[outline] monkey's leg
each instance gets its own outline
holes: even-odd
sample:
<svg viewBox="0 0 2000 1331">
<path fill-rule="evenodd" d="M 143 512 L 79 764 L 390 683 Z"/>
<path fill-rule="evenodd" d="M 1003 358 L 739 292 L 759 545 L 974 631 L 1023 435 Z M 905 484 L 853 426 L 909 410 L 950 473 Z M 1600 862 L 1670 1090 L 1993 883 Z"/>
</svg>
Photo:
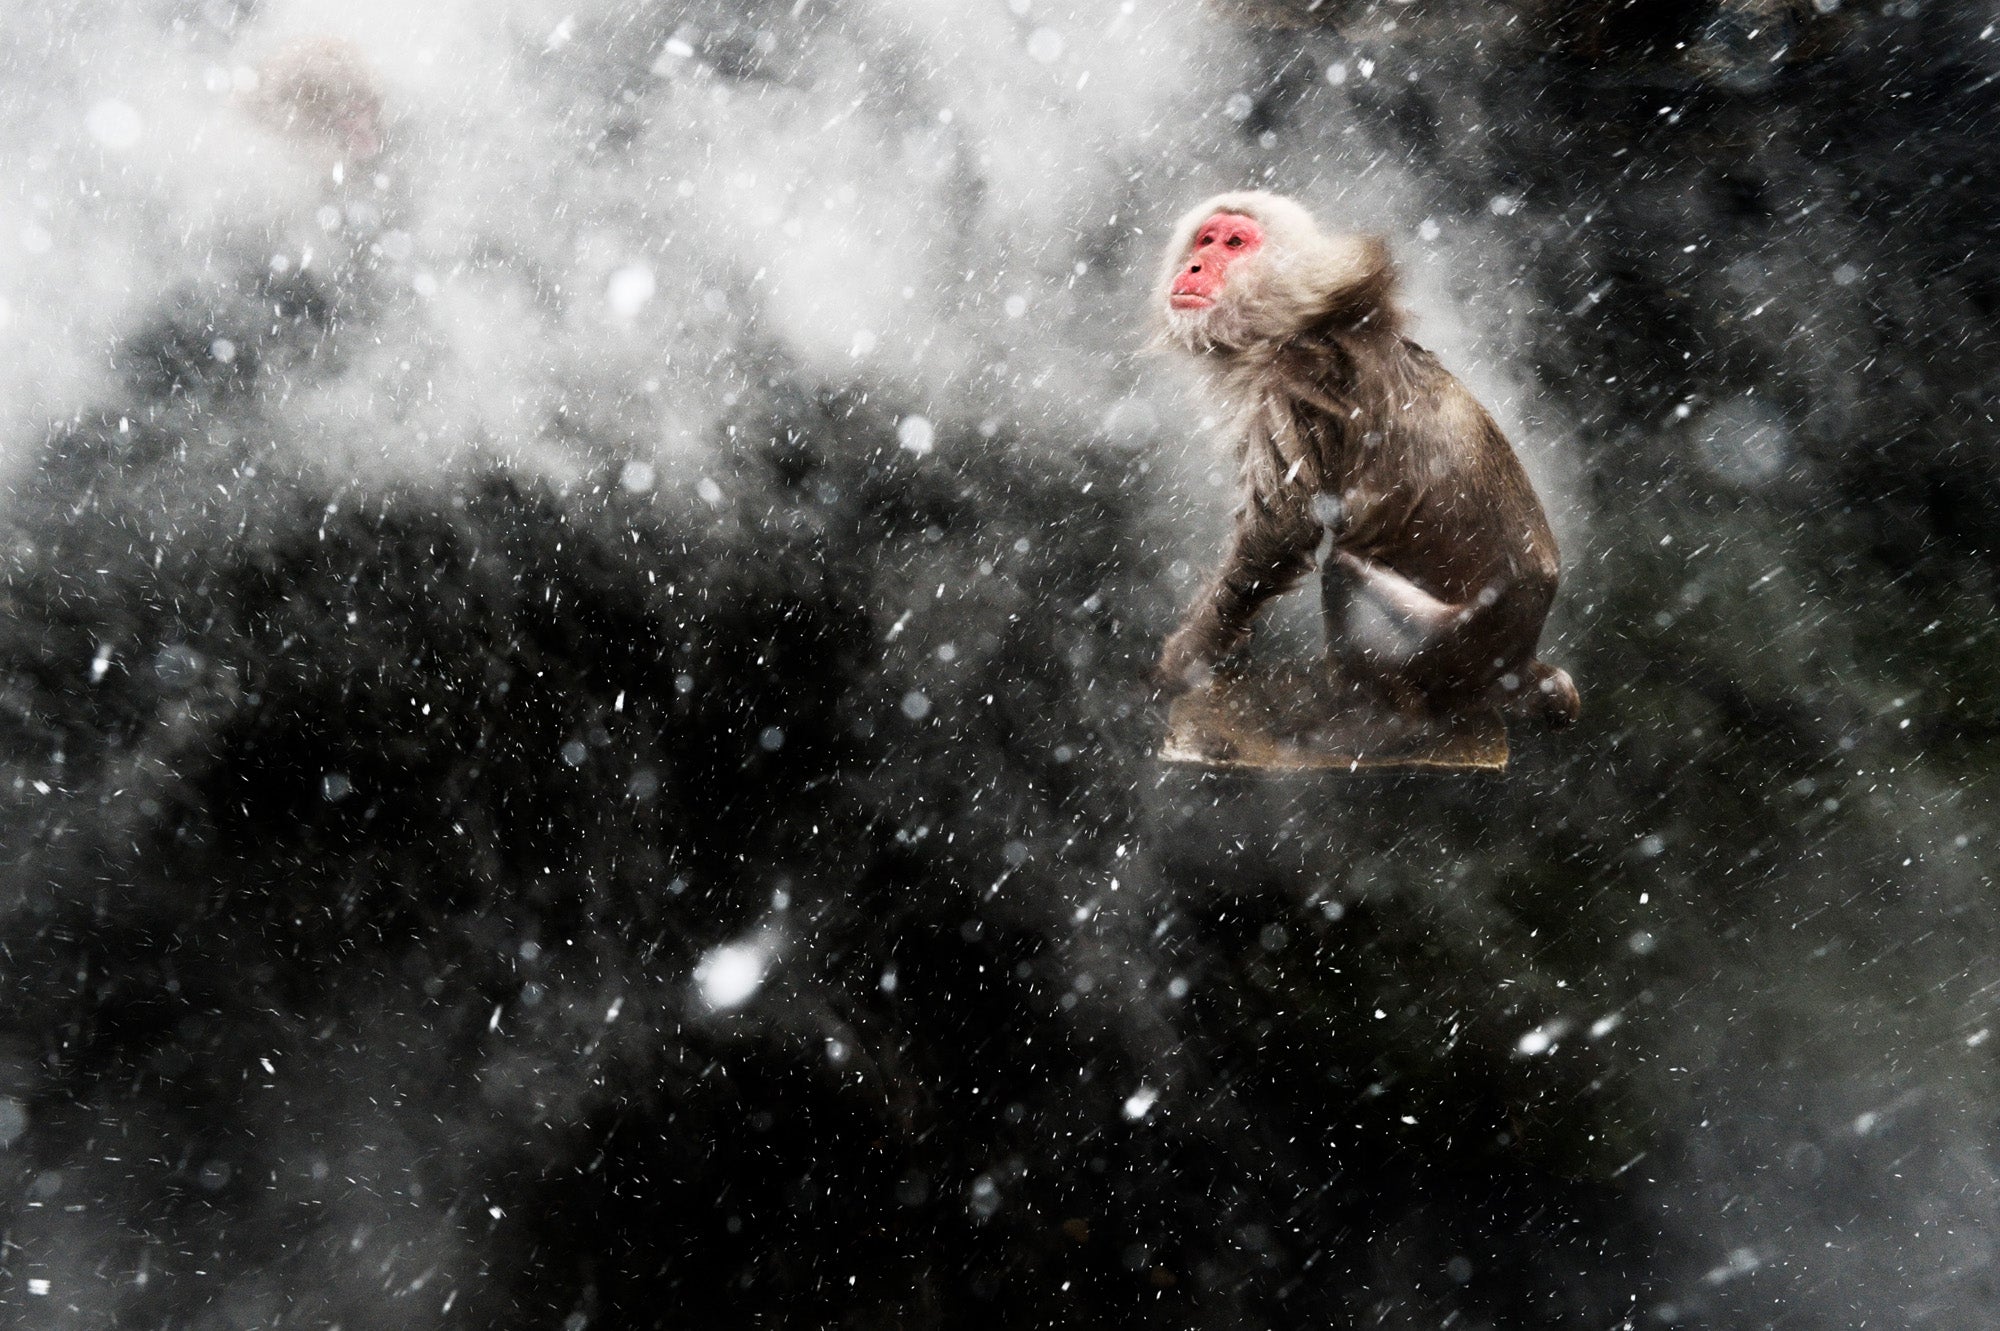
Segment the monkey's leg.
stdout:
<svg viewBox="0 0 2000 1331">
<path fill-rule="evenodd" d="M 1346 673 L 1373 690 L 1380 700 L 1405 713 L 1465 703 L 1491 703 L 1515 718 L 1555 726 L 1572 724 L 1580 713 L 1580 696 L 1568 673 L 1531 656 L 1543 614 L 1520 596 L 1500 593 L 1460 605 L 1440 600 L 1386 567 L 1337 549 L 1327 562 L 1322 587 L 1330 652 Z"/>
<path fill-rule="evenodd" d="M 1294 587 L 1310 568 L 1323 528 L 1302 507 L 1273 510 L 1253 499 L 1240 513 L 1223 564 L 1203 594 L 1164 647 L 1154 677 L 1161 687 L 1177 691 L 1192 687 L 1211 668 L 1247 637 L 1252 619 L 1266 601 Z"/>
<path fill-rule="evenodd" d="M 1469 619 L 1472 607 L 1443 601 L 1386 567 L 1336 548 L 1328 558 L 1322 582 L 1322 598 L 1330 644 L 1341 655 L 1351 654 L 1386 667 L 1404 664 L 1440 641 Z"/>
<path fill-rule="evenodd" d="M 1476 691 L 1492 674 L 1492 650 L 1481 643 L 1481 605 L 1444 602 L 1389 568 L 1337 548 L 1327 557 L 1322 578 L 1322 602 L 1330 656 L 1350 681 L 1361 685 L 1400 712 L 1426 710 L 1454 696 Z"/>
</svg>

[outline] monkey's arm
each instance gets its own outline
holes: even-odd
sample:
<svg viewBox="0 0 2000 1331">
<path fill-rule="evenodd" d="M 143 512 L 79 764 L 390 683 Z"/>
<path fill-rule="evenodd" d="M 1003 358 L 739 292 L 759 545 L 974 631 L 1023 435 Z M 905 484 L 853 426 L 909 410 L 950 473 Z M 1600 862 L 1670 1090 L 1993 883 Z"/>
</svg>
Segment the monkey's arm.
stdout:
<svg viewBox="0 0 2000 1331">
<path fill-rule="evenodd" d="M 1304 505 L 1281 501 L 1274 507 L 1253 494 L 1240 512 L 1222 565 L 1175 633 L 1168 638 L 1154 673 L 1157 685 L 1176 692 L 1195 686 L 1203 672 L 1240 644 L 1248 633 L 1251 620 L 1266 601 L 1292 588 L 1313 565 L 1313 555 L 1324 530 Z"/>
</svg>

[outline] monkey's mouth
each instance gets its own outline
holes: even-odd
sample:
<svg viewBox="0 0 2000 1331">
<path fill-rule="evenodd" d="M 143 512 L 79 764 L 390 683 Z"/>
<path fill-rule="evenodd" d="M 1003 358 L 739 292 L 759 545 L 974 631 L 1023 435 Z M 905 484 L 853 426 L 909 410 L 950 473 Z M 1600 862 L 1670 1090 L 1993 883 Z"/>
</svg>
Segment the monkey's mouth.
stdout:
<svg viewBox="0 0 2000 1331">
<path fill-rule="evenodd" d="M 1208 308 L 1215 303 L 1212 298 L 1194 293 L 1171 293 L 1169 300 L 1170 307 L 1176 310 L 1195 310 Z"/>
</svg>

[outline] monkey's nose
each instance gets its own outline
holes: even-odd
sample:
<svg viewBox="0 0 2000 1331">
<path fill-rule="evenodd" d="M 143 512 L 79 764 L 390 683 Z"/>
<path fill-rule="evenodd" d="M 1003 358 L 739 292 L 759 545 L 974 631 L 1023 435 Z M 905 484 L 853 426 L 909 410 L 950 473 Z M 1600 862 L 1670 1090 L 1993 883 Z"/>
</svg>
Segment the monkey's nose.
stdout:
<svg viewBox="0 0 2000 1331">
<path fill-rule="evenodd" d="M 1190 274 L 1194 273 L 1198 273 L 1201 271 L 1201 267 L 1198 263 L 1190 266 L 1189 271 Z"/>
</svg>

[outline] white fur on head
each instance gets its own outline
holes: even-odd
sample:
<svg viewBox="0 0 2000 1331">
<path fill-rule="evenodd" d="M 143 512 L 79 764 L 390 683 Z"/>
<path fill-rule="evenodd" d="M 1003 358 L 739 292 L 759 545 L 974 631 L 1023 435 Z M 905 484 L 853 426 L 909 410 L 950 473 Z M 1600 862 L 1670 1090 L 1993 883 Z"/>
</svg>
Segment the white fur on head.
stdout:
<svg viewBox="0 0 2000 1331">
<path fill-rule="evenodd" d="M 1239 191 L 1216 195 L 1186 213 L 1173 230 L 1154 292 L 1155 307 L 1162 319 L 1158 340 L 1197 353 L 1235 353 L 1287 340 L 1317 322 L 1351 310 L 1357 319 L 1376 314 L 1390 327 L 1396 322 L 1389 302 L 1393 280 L 1384 241 L 1371 235 L 1325 235 L 1305 208 L 1286 197 L 1263 191 Z M 1250 217 L 1265 231 L 1264 243 L 1254 254 L 1234 260 L 1221 299 L 1204 310 L 1173 310 L 1166 297 L 1202 223 L 1219 213 Z"/>
</svg>

